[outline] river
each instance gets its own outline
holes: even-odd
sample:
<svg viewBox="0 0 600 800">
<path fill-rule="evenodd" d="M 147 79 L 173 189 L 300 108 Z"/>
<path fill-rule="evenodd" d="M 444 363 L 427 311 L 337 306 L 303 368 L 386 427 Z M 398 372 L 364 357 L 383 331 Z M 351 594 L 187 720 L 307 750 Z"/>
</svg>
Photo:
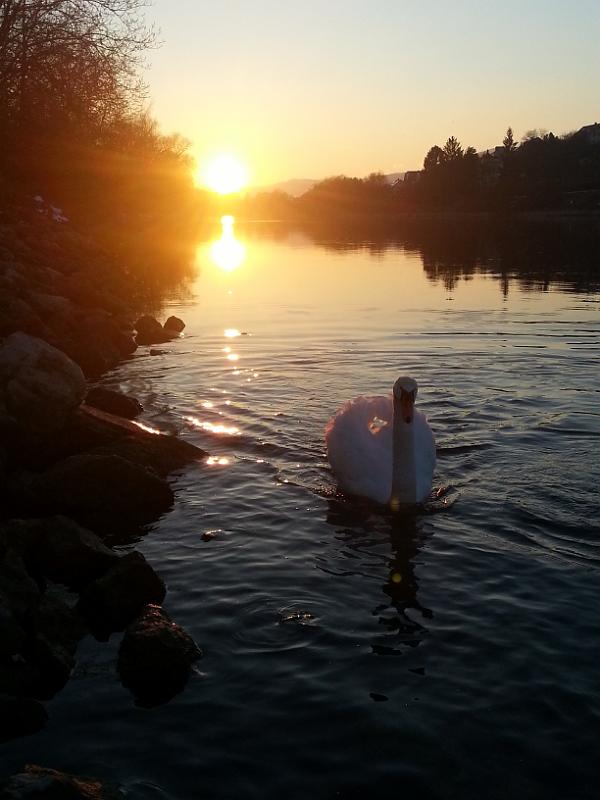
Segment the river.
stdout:
<svg viewBox="0 0 600 800">
<path fill-rule="evenodd" d="M 253 226 L 239 229 L 230 220 L 197 245 L 195 281 L 170 298 L 164 310 L 186 320 L 185 336 L 151 357 L 145 347 L 104 379 L 105 385 L 129 391 L 143 402 L 145 423 L 179 435 L 211 452 L 210 462 L 189 467 L 176 477 L 177 504 L 136 544 L 169 585 L 165 609 L 194 636 L 205 654 L 183 693 L 157 709 L 138 708 L 116 675 L 117 635 L 103 645 L 88 637 L 80 646 L 75 676 L 48 706 L 50 722 L 38 735 L 2 746 L 8 768 L 32 762 L 121 782 L 132 798 L 398 798 L 590 798 L 596 790 L 600 728 L 599 522 L 600 436 L 600 262 L 582 264 L 581 252 L 533 233 L 522 248 L 474 246 L 474 250 L 406 238 L 323 235 Z M 323 432 L 328 419 L 346 399 L 361 394 L 386 394 L 403 372 L 419 381 L 418 407 L 426 414 L 436 438 L 438 455 L 434 486 L 447 488 L 446 499 L 419 513 L 398 515 L 339 496 L 325 456 Z"/>
</svg>

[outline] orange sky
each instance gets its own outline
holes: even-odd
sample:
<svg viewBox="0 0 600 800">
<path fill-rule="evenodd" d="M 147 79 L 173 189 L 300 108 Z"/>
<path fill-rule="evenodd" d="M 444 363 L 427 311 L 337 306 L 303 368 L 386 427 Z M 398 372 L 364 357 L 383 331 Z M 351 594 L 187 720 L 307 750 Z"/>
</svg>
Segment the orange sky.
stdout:
<svg viewBox="0 0 600 800">
<path fill-rule="evenodd" d="M 374 171 L 392 172 L 420 168 L 426 149 L 452 135 L 480 150 L 499 144 L 509 124 L 518 138 L 530 128 L 545 128 L 559 134 L 600 119 L 600 14 L 597 0 L 580 0 L 572 6 L 558 0 L 506 0 L 500 4 L 458 0 L 423 4 L 404 0 L 307 0 L 293 5 L 272 0 L 224 0 L 219 4 L 182 0 L 156 0 L 149 16 L 159 27 L 163 47 L 151 54 L 149 77 L 152 111 L 166 132 L 178 131 L 192 140 L 194 153 L 202 164 L 218 153 L 232 152 L 248 164 L 251 183 L 261 185 L 292 178 L 320 178 L 339 173 L 362 176 Z"/>
</svg>

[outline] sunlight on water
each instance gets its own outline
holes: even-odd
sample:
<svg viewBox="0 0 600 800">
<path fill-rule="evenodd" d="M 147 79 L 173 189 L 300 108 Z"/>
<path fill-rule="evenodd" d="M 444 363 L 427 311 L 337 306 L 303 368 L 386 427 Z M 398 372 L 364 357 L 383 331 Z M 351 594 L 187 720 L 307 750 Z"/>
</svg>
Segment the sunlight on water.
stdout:
<svg viewBox="0 0 600 800">
<path fill-rule="evenodd" d="M 209 421 L 203 420 L 193 416 L 184 416 L 184 420 L 194 427 L 216 435 L 220 435 L 237 436 L 241 433 L 239 428 L 235 426 L 222 424 L 220 423 L 216 424 Z"/>
<path fill-rule="evenodd" d="M 244 261 L 246 252 L 245 247 L 237 239 L 234 232 L 234 217 L 227 215 L 221 218 L 222 230 L 221 237 L 212 243 L 210 249 L 211 258 L 215 265 L 225 272 L 232 272 L 239 268 Z"/>
</svg>

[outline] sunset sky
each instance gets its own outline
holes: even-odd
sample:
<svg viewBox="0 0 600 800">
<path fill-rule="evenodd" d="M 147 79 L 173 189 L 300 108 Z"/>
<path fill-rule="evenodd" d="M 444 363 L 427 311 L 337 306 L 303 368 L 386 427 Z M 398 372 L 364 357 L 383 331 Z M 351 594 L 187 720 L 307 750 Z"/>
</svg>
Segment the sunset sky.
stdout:
<svg viewBox="0 0 600 800">
<path fill-rule="evenodd" d="M 251 183 L 261 185 L 293 178 L 320 178 L 339 173 L 362 176 L 377 170 L 392 172 L 420 168 L 427 148 L 453 135 L 480 150 L 499 144 L 509 124 L 519 139 L 528 128 L 544 128 L 560 134 L 600 119 L 600 0 L 527 0 L 495 2 L 468 0 L 418 2 L 414 0 L 251 0 L 155 0 L 147 18 L 158 25 L 163 46 L 151 55 L 149 78 L 152 110 L 166 132 L 178 131 L 190 139 L 200 165 L 221 152 L 233 153 L 248 165 Z"/>
</svg>

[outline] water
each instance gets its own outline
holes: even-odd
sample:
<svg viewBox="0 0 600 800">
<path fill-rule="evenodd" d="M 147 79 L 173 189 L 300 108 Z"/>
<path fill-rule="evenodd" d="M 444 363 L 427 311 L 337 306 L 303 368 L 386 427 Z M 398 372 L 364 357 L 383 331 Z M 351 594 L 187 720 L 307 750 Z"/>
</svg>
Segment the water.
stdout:
<svg viewBox="0 0 600 800">
<path fill-rule="evenodd" d="M 198 281 L 166 308 L 186 320 L 185 338 L 165 346 L 166 355 L 150 357 L 146 347 L 104 381 L 141 398 L 149 425 L 179 434 L 211 452 L 211 463 L 190 467 L 177 476 L 178 502 L 137 545 L 168 583 L 167 611 L 193 634 L 205 654 L 185 691 L 167 705 L 150 710 L 136 707 L 114 672 L 118 635 L 107 646 L 84 639 L 73 679 L 49 705 L 50 724 L 38 735 L 3 746 L 6 770 L 30 761 L 122 782 L 132 798 L 346 798 L 414 796 L 432 798 L 586 798 L 595 796 L 600 718 L 600 632 L 597 609 L 600 561 L 598 495 L 600 294 L 597 268 L 535 249 L 535 266 L 517 250 L 440 258 L 413 244 L 343 241 L 280 231 L 276 237 L 225 227 L 223 234 L 198 246 Z M 360 393 L 387 393 L 401 371 L 419 379 L 418 405 L 428 416 L 439 446 L 435 485 L 448 487 L 456 502 L 438 513 L 397 516 L 339 497 L 324 454 L 323 428 L 342 401 Z"/>
</svg>

